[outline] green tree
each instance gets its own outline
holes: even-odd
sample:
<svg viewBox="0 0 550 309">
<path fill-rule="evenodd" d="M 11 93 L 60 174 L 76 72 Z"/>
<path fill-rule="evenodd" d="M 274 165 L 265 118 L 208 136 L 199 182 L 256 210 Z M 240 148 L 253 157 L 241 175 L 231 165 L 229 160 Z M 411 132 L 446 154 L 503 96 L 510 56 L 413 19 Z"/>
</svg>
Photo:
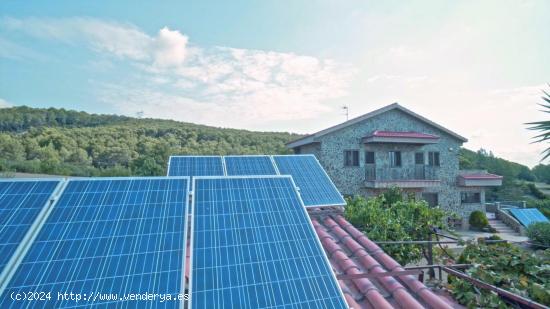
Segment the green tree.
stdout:
<svg viewBox="0 0 550 309">
<path fill-rule="evenodd" d="M 538 181 L 544 182 L 546 183 L 550 183 L 550 165 L 538 164 L 533 169 L 533 173 Z"/>
<path fill-rule="evenodd" d="M 23 145 L 15 138 L 9 135 L 0 133 L 0 150 L 1 158 L 5 160 L 23 160 L 25 157 L 25 150 Z"/>
<path fill-rule="evenodd" d="M 150 158 L 141 158 L 143 159 L 138 159 L 135 163 L 135 168 L 134 170 L 136 174 L 146 176 L 159 176 L 165 174 L 165 171 L 163 167 L 156 163 L 154 159 Z"/>
<path fill-rule="evenodd" d="M 529 129 L 532 130 L 539 131 L 540 134 L 535 136 L 534 139 L 536 139 L 535 142 L 548 142 L 550 139 L 550 120 L 544 120 L 528 123 L 526 124 L 530 125 Z M 545 113 L 550 113 L 550 94 L 543 90 L 544 96 L 540 97 L 543 99 L 544 103 L 538 104 L 543 107 Z M 550 156 L 550 146 L 543 151 L 543 155 L 542 161 Z"/>
</svg>

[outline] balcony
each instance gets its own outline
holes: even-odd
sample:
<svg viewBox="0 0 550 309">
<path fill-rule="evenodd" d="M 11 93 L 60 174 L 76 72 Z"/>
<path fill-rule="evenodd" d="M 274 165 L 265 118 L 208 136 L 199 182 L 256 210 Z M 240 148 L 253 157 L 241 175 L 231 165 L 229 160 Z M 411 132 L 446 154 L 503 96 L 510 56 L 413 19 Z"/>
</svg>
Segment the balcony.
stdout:
<svg viewBox="0 0 550 309">
<path fill-rule="evenodd" d="M 430 166 L 420 165 L 412 167 L 377 167 L 374 165 L 366 165 L 365 187 L 370 188 L 382 189 L 394 187 L 405 188 L 422 188 L 437 187 L 441 184 L 437 174 L 437 168 L 435 168 Z"/>
</svg>

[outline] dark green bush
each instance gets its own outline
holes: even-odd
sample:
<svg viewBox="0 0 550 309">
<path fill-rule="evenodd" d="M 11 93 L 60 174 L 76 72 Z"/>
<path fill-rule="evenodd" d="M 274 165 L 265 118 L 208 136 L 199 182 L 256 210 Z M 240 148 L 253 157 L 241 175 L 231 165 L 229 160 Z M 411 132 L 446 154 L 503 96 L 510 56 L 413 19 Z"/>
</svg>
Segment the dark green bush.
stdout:
<svg viewBox="0 0 550 309">
<path fill-rule="evenodd" d="M 550 246 L 550 222 L 537 222 L 529 225 L 527 229 L 527 234 L 531 241 L 535 244 L 540 244 L 542 248 Z"/>
<path fill-rule="evenodd" d="M 484 228 L 488 226 L 488 220 L 484 212 L 478 210 L 471 213 L 469 219 L 469 223 L 471 227 L 475 228 L 480 229 Z"/>
<path fill-rule="evenodd" d="M 546 199 L 546 195 L 532 183 L 528 183 L 527 186 L 531 194 L 538 199 L 542 199 L 540 200 Z"/>
</svg>

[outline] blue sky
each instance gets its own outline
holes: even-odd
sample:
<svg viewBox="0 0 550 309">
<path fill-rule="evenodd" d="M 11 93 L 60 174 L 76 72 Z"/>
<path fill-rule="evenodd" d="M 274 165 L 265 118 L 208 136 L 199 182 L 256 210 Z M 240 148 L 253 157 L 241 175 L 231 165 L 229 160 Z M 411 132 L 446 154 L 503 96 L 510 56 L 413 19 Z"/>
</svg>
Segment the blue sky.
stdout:
<svg viewBox="0 0 550 309">
<path fill-rule="evenodd" d="M 342 105 L 348 105 L 352 117 L 396 101 L 470 139 L 466 147 L 472 149 L 483 147 L 502 157 L 532 166 L 537 163 L 544 145 L 530 144 L 532 133 L 526 130 L 523 123 L 540 119 L 544 116 L 538 109 L 542 89 L 549 89 L 550 75 L 550 1 L 342 1 L 321 1 L 85 1 L 0 1 L 0 106 L 23 105 L 38 107 L 61 107 L 99 113 L 112 113 L 132 115 L 142 111 L 146 117 L 166 118 L 225 127 L 301 132 L 313 132 L 345 120 L 341 110 Z"/>
</svg>

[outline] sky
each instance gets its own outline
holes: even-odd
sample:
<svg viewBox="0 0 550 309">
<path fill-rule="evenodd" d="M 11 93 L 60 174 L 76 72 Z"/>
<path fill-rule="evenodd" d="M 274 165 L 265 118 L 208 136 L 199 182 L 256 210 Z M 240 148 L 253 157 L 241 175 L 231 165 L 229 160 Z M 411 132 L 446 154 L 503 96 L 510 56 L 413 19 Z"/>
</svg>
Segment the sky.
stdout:
<svg viewBox="0 0 550 309">
<path fill-rule="evenodd" d="M 347 120 L 341 106 L 348 106 L 350 118 L 396 102 L 468 138 L 465 147 L 474 150 L 484 148 L 503 158 L 532 166 L 538 164 L 546 144 L 531 144 L 534 132 L 527 130 L 526 122 L 547 119 L 539 106 L 543 90 L 550 91 L 550 1 L 427 1 L 180 1 L 19 1 L 5 0 L 0 3 L 0 107 L 24 105 L 35 107 L 55 107 L 97 112 L 170 119 L 216 126 L 255 130 L 312 133 Z"/>
</svg>

